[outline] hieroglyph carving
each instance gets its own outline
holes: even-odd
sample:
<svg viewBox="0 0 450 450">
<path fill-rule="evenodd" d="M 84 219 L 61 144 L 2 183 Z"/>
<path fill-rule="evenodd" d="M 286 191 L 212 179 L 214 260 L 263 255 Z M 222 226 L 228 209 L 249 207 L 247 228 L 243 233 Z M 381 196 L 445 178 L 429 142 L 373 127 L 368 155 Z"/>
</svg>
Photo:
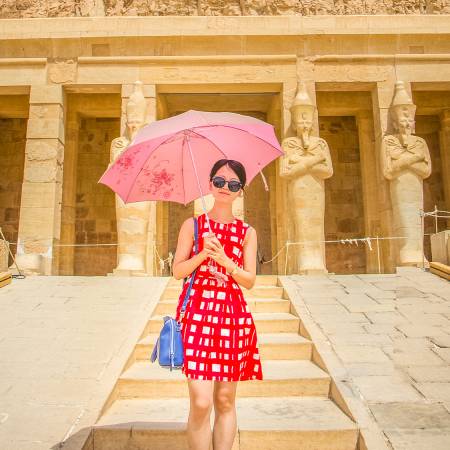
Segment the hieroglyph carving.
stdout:
<svg viewBox="0 0 450 450">
<path fill-rule="evenodd" d="M 193 16 L 206 16 L 210 15 L 229 16 L 252 15 L 361 15 L 394 14 L 406 15 L 411 14 L 450 14 L 450 0 L 230 0 L 189 0 L 185 1 L 177 0 L 48 0 L 2 0 L 0 4 L 0 18 L 52 17 L 73 16 L 154 16 L 172 15 Z"/>
</svg>

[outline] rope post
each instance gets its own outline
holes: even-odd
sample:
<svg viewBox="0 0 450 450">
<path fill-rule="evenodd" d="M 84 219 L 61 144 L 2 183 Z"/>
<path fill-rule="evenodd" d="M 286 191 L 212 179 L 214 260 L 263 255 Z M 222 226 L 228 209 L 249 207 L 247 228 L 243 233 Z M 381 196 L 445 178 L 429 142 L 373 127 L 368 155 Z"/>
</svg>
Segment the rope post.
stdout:
<svg viewBox="0 0 450 450">
<path fill-rule="evenodd" d="M 421 209 L 419 209 L 419 213 L 421 218 L 421 223 L 422 241 L 422 270 L 425 271 L 425 265 L 424 261 L 425 257 L 424 252 L 425 252 L 424 235 L 424 211 Z"/>
<path fill-rule="evenodd" d="M 438 233 L 438 219 L 437 215 L 438 211 L 437 209 L 437 205 L 435 205 L 435 211 L 434 209 L 435 219 L 435 233 Z"/>
<path fill-rule="evenodd" d="M 380 251 L 379 240 L 378 235 L 376 236 L 377 248 L 377 254 L 378 270 L 379 275 L 381 272 L 380 253 Z"/>
<path fill-rule="evenodd" d="M 288 240 L 286 243 L 286 251 L 285 262 L 285 266 L 284 275 L 288 274 L 287 273 L 287 266 L 288 258 L 288 254 L 290 243 Z"/>
</svg>

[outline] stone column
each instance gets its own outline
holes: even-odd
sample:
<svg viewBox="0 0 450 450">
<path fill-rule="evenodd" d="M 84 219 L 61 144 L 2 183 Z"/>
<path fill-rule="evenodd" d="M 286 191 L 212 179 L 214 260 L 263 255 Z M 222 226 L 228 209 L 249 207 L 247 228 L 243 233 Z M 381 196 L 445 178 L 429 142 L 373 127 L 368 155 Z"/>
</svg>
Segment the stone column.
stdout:
<svg viewBox="0 0 450 450">
<path fill-rule="evenodd" d="M 383 82 L 378 82 L 372 91 L 373 111 L 374 136 L 375 140 L 375 154 L 376 166 L 373 173 L 377 180 L 378 184 L 378 205 L 380 225 L 372 228 L 373 235 L 384 236 L 391 236 L 393 228 L 392 219 L 392 212 L 389 187 L 389 183 L 384 177 L 381 172 L 381 163 L 380 158 L 382 142 L 388 127 L 389 109 L 394 94 L 395 82 L 394 76 Z M 382 273 L 395 273 L 395 243 L 391 240 L 379 241 L 380 251 L 380 264 Z M 374 251 L 377 251 L 376 242 L 374 242 Z"/>
<path fill-rule="evenodd" d="M 76 200 L 77 178 L 78 145 L 80 122 L 77 109 L 67 105 L 67 112 L 65 118 L 65 138 L 66 136 L 65 148 L 62 202 L 61 242 L 64 246 L 60 247 L 59 256 L 59 276 L 74 275 L 74 266 L 75 248 L 72 244 L 76 243 L 76 233 L 75 229 L 76 217 Z"/>
<path fill-rule="evenodd" d="M 439 136 L 440 140 L 440 150 L 442 169 L 442 179 L 444 194 L 446 208 L 445 209 L 446 211 L 450 211 L 450 109 L 446 109 L 441 113 L 440 118 L 440 132 Z M 447 220 L 447 228 L 450 228 L 450 220 Z"/>
<path fill-rule="evenodd" d="M 357 114 L 358 133 L 360 152 L 360 167 L 362 178 L 362 189 L 364 212 L 364 236 L 374 236 L 380 232 L 380 228 L 381 222 L 379 216 L 379 186 L 380 180 L 377 173 L 374 169 L 377 165 L 377 153 L 374 138 L 373 117 L 368 111 L 364 111 Z M 365 245 L 366 265 L 366 269 L 367 273 L 378 273 L 378 263 L 376 243 L 372 241 L 372 252 L 367 244 L 361 244 Z"/>
<path fill-rule="evenodd" d="M 276 159 L 276 209 L 277 245 L 274 251 L 274 255 L 284 246 L 287 240 L 293 241 L 294 223 L 286 212 L 288 208 L 287 202 L 288 194 L 287 188 L 288 182 L 279 176 L 281 157 Z M 291 128 L 291 115 L 290 108 L 295 97 L 297 86 L 297 77 L 284 82 L 282 88 L 280 105 L 281 125 L 281 135 L 280 142 L 285 138 L 294 134 Z M 286 249 L 275 259 L 276 269 L 276 273 L 283 275 L 285 270 L 285 263 Z M 286 274 L 294 273 L 297 266 L 297 262 L 291 251 L 288 263 Z"/>
<path fill-rule="evenodd" d="M 58 275 L 58 248 L 54 246 L 60 242 L 63 165 L 64 153 L 64 94 L 63 87 L 59 85 L 44 85 L 42 86 L 31 86 L 30 95 L 29 117 L 27 128 L 24 170 L 16 260 L 19 267 L 23 272 L 30 274 Z"/>
<path fill-rule="evenodd" d="M 278 236 L 280 228 L 277 218 L 277 188 L 280 158 L 278 158 L 274 161 L 272 169 L 268 173 L 267 181 L 269 186 L 270 233 L 270 243 L 271 253 L 264 259 L 272 259 L 271 255 L 275 255 L 279 249 L 278 244 L 279 240 Z M 281 109 L 281 93 L 278 93 L 272 100 L 267 115 L 267 122 L 272 124 L 275 128 L 275 133 L 280 143 L 281 141 L 281 130 L 282 124 Z M 259 263 L 259 258 L 264 255 L 257 254 L 257 273 L 264 274 L 272 274 L 279 273 L 277 269 L 279 262 L 279 257 L 269 263 Z"/>
<path fill-rule="evenodd" d="M 155 248 L 157 244 L 157 236 L 158 232 L 157 219 L 157 201 L 150 201 L 150 209 L 147 236 L 146 265 L 146 274 L 153 276 L 157 275 L 158 268 L 155 264 Z M 146 122 L 147 124 L 158 120 L 157 112 L 156 89 L 156 85 L 152 84 L 144 84 L 143 88 L 144 96 L 147 102 L 147 117 Z M 125 126 L 124 118 L 125 120 L 126 118 L 124 114 L 126 104 L 133 88 L 132 84 L 122 86 L 122 114 L 121 127 Z M 122 133 L 125 128 L 121 128 Z"/>
<path fill-rule="evenodd" d="M 157 275 L 158 265 L 155 256 L 155 249 L 157 245 L 158 226 L 157 213 L 158 212 L 157 205 L 158 201 L 150 201 L 150 207 L 149 220 L 148 224 L 146 260 L 146 271 L 148 275 L 155 276 Z M 144 95 L 148 104 L 148 114 L 146 123 L 152 122 L 158 119 L 157 115 L 156 94 L 156 89 L 155 85 L 144 85 Z"/>
</svg>

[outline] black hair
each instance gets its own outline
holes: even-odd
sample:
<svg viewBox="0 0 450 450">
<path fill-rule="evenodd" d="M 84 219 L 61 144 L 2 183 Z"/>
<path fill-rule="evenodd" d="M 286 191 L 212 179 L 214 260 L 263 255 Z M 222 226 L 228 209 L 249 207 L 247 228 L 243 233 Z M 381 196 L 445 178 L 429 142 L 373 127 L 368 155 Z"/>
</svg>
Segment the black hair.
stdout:
<svg viewBox="0 0 450 450">
<path fill-rule="evenodd" d="M 210 182 L 216 173 L 222 166 L 227 165 L 236 173 L 242 185 L 243 191 L 246 181 L 246 172 L 244 166 L 239 162 L 235 160 L 226 159 L 222 159 L 217 161 L 213 166 L 210 173 Z"/>
</svg>

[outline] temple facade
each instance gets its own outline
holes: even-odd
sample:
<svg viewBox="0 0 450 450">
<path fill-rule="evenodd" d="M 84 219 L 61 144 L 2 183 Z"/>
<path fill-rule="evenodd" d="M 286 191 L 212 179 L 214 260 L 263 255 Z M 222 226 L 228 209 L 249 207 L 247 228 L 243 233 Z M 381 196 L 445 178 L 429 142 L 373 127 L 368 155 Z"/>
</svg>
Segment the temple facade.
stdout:
<svg viewBox="0 0 450 450">
<path fill-rule="evenodd" d="M 419 265 L 431 259 L 430 234 L 450 227 L 445 220 L 422 222 L 419 211 L 450 210 L 450 1 L 385 1 L 341 0 L 275 1 L 134 1 L 78 0 L 33 2 L 5 0 L 0 8 L 0 226 L 21 271 L 31 274 L 58 275 L 122 275 L 151 276 L 169 275 L 181 223 L 188 217 L 203 213 L 200 200 L 185 205 L 159 201 L 124 205 L 108 187 L 97 181 L 144 124 L 190 110 L 229 111 L 253 116 L 272 124 L 285 154 L 264 168 L 264 177 L 255 176 L 233 213 L 256 228 L 258 236 L 258 274 L 393 273 L 400 265 Z M 12 256 L 6 263 L 15 271 Z M 212 207 L 210 194 L 205 202 Z"/>
</svg>

